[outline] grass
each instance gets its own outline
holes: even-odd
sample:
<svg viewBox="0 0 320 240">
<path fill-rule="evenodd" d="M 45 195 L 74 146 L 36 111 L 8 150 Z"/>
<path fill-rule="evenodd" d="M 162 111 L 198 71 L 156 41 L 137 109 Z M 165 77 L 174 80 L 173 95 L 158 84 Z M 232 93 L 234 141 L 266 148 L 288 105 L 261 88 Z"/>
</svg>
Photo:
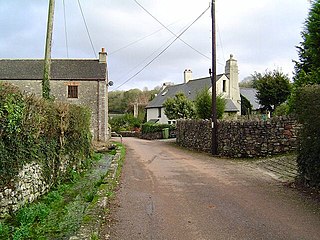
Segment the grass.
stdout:
<svg viewBox="0 0 320 240">
<path fill-rule="evenodd" d="M 97 154 L 94 158 L 93 163 L 93 168 L 82 175 L 74 174 L 73 179 L 67 183 L 63 183 L 45 195 L 35 203 L 29 204 L 21 208 L 13 215 L 9 218 L 0 221 L 0 239 L 11 239 L 15 240 L 32 239 L 66 239 L 73 235 L 79 228 L 84 218 L 86 209 L 94 200 L 97 192 L 104 183 L 104 177 L 106 176 L 109 163 L 110 155 Z M 95 236 L 92 236 L 92 239 L 99 239 Z"/>
</svg>

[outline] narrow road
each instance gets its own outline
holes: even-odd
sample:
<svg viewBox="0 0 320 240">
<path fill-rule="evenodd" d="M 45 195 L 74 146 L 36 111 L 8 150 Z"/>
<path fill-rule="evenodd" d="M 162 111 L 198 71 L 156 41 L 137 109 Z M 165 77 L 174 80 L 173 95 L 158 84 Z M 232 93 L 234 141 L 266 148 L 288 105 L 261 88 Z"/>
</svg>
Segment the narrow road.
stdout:
<svg viewBox="0 0 320 240">
<path fill-rule="evenodd" d="M 104 238 L 113 240 L 162 239 L 196 240 L 225 239 L 320 239 L 320 205 L 301 195 L 294 190 L 285 187 L 279 182 L 255 168 L 252 164 L 233 160 L 214 158 L 208 154 L 196 153 L 176 147 L 174 143 L 167 141 L 150 141 L 132 138 L 124 138 L 124 143 L 127 148 L 127 155 L 123 169 L 121 185 L 111 212 L 112 223 L 110 228 L 105 227 L 103 234 Z"/>
</svg>

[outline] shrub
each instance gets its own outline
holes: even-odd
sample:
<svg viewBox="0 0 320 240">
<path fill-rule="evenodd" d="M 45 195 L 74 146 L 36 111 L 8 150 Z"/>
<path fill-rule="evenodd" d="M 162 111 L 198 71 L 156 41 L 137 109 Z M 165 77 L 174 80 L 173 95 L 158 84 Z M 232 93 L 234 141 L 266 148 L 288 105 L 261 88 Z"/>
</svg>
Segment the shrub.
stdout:
<svg viewBox="0 0 320 240">
<path fill-rule="evenodd" d="M 277 107 L 276 108 L 274 112 L 274 116 L 284 116 L 289 115 L 289 104 L 286 102 L 281 104 Z"/>
<path fill-rule="evenodd" d="M 165 124 L 150 123 L 146 123 L 142 125 L 142 129 L 141 130 L 143 134 L 147 133 L 162 132 L 163 129 L 165 128 L 169 128 L 169 131 L 172 131 L 176 129 L 176 127 L 175 125 Z"/>
<path fill-rule="evenodd" d="M 319 112 L 320 106 L 320 85 L 310 85 L 305 87 L 301 88 L 297 91 L 296 100 L 296 114 L 300 123 L 302 123 L 303 127 L 300 133 L 300 145 L 298 151 L 298 167 L 301 178 L 306 184 L 311 186 L 320 187 L 320 127 L 319 129 L 320 121 L 320 116 Z"/>
<path fill-rule="evenodd" d="M 131 114 L 125 114 L 122 116 L 115 117 L 111 119 L 110 119 L 109 123 L 110 123 L 112 131 L 116 132 L 125 131 L 130 131 L 134 129 L 134 128 L 138 128 L 140 127 L 142 122 L 141 121 L 140 119 L 136 118 Z"/>
</svg>

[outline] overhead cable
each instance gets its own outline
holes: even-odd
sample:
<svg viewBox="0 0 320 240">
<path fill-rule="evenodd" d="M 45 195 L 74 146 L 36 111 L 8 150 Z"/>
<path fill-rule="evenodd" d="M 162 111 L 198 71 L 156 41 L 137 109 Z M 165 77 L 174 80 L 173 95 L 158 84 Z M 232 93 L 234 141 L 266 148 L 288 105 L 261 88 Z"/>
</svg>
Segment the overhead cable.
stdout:
<svg viewBox="0 0 320 240">
<path fill-rule="evenodd" d="M 159 29 L 153 32 L 152 33 L 138 39 L 120 48 L 109 53 L 109 55 L 111 55 L 133 45 L 153 35 L 163 30 L 165 28 L 160 28 L 162 29 Z M 176 23 L 176 22 L 170 24 L 166 27 L 168 27 Z"/>
<path fill-rule="evenodd" d="M 187 30 L 203 16 L 210 8 L 210 5 L 209 7 L 205 9 L 205 11 L 201 13 L 201 15 L 196 18 L 191 24 L 178 35 L 175 38 L 172 42 L 157 55 L 143 67 L 136 73 L 120 85 L 114 90 L 116 90 L 120 88 L 122 86 L 131 80 L 139 74 L 153 62 L 165 52 L 168 48 L 184 34 Z"/>
<path fill-rule="evenodd" d="M 176 37 L 178 37 L 178 39 L 190 48 L 202 56 L 208 59 L 212 59 L 211 58 L 202 53 L 198 50 L 193 47 L 189 44 L 179 37 L 172 31 L 160 21 L 152 14 L 145 8 L 136 0 L 134 0 L 136 4 L 140 7 L 155 20 L 168 31 L 173 35 Z"/>
<path fill-rule="evenodd" d="M 80 0 L 78 0 L 78 3 L 81 13 L 85 26 L 88 36 L 88 37 L 90 41 L 93 52 L 95 57 L 97 58 L 97 55 L 92 41 L 89 31 L 86 21 L 81 5 Z"/>
<path fill-rule="evenodd" d="M 65 0 L 63 0 L 63 5 L 64 21 L 65 36 L 65 40 L 66 48 L 67 58 L 69 58 L 68 42 L 67 27 L 66 13 Z"/>
</svg>

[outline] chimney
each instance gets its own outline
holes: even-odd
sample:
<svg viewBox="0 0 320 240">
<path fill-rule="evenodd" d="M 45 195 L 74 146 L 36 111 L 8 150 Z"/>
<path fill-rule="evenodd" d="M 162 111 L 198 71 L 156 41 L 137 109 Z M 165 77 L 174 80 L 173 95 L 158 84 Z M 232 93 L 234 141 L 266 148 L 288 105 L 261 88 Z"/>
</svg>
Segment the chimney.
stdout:
<svg viewBox="0 0 320 240">
<path fill-rule="evenodd" d="M 105 52 L 105 48 L 102 48 L 100 53 L 99 51 L 99 63 L 103 63 L 106 64 L 107 62 L 107 53 Z"/>
<path fill-rule="evenodd" d="M 175 84 L 171 82 L 166 82 L 164 83 L 163 84 L 160 90 L 161 91 L 163 91 L 167 86 L 171 86 Z"/>
<path fill-rule="evenodd" d="M 189 70 L 185 69 L 184 74 L 184 83 L 185 83 L 189 82 L 192 78 L 192 72 L 189 68 Z"/>
</svg>

